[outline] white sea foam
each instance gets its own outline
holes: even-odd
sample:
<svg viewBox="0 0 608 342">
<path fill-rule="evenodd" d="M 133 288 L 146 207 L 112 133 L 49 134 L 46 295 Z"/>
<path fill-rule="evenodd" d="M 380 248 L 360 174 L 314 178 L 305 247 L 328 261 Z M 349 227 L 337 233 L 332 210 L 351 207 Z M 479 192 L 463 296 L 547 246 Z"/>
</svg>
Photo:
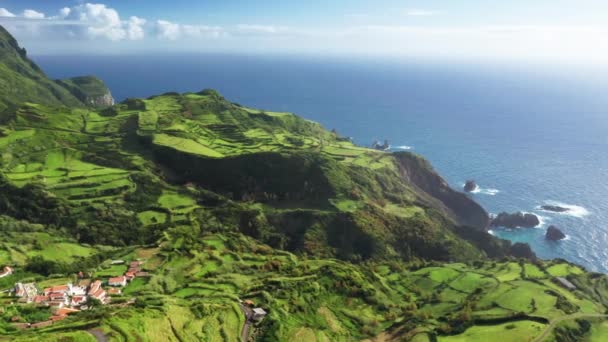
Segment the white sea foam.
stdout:
<svg viewBox="0 0 608 342">
<path fill-rule="evenodd" d="M 501 191 L 497 189 L 487 188 L 480 188 L 479 186 L 474 190 L 470 192 L 477 194 L 481 194 L 485 195 L 494 196 L 500 192 Z"/>
<path fill-rule="evenodd" d="M 567 241 L 571 239 L 571 236 L 570 236 L 566 234 L 565 233 L 565 238 L 561 240 L 563 241 Z"/>
<path fill-rule="evenodd" d="M 491 235 L 495 236 L 495 232 L 492 230 L 488 230 L 488 233 Z"/>
<path fill-rule="evenodd" d="M 401 146 L 396 146 L 393 148 L 397 149 L 406 150 L 410 150 L 414 148 L 411 146 L 403 145 L 399 145 Z"/>
<path fill-rule="evenodd" d="M 534 228 L 543 228 L 546 224 L 546 222 L 551 220 L 551 218 L 549 217 L 536 214 L 533 214 L 537 216 L 540 222 L 540 224 Z"/>
<path fill-rule="evenodd" d="M 536 209 L 552 213 L 561 215 L 565 215 L 574 217 L 581 218 L 589 215 L 589 211 L 585 208 L 581 206 L 562 203 L 557 201 L 547 200 L 549 201 L 545 201 L 545 204 L 550 205 L 557 206 L 568 209 L 568 211 L 562 212 L 556 212 L 552 211 L 544 210 L 540 207 Z"/>
<path fill-rule="evenodd" d="M 499 191 L 501 190 L 490 188 L 482 188 L 478 185 L 475 186 L 477 187 L 473 190 L 469 192 L 475 194 L 480 194 L 485 195 L 494 196 L 501 192 Z M 465 183 L 461 183 L 461 187 L 464 187 Z"/>
</svg>

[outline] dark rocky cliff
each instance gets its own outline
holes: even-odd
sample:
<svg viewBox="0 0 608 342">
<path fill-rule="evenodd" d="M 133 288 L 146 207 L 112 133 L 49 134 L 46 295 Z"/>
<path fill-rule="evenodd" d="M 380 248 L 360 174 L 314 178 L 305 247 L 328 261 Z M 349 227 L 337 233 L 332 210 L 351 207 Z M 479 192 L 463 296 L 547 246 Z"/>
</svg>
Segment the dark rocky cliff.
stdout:
<svg viewBox="0 0 608 342">
<path fill-rule="evenodd" d="M 465 195 L 450 188 L 446 181 L 433 170 L 429 162 L 422 158 L 414 154 L 407 152 L 399 152 L 394 154 L 400 167 L 400 172 L 403 178 L 419 189 L 420 200 L 428 205 L 441 207 L 457 224 L 476 228 L 480 230 L 487 230 L 490 220 L 488 213 L 477 203 Z"/>
</svg>

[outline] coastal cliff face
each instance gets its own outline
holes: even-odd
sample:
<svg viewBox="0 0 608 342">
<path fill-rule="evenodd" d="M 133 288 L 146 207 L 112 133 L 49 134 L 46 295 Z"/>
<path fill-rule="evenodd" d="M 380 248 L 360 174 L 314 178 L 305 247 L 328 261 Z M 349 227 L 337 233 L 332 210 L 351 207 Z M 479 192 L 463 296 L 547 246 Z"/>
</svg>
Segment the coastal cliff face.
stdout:
<svg viewBox="0 0 608 342">
<path fill-rule="evenodd" d="M 450 188 L 446 181 L 433 170 L 431 165 L 425 159 L 408 152 L 399 152 L 394 154 L 399 164 L 401 176 L 420 190 L 420 200 L 424 203 L 440 207 L 460 225 L 472 227 L 486 232 L 490 222 L 490 218 L 487 212 L 477 203 L 464 194 Z"/>
<path fill-rule="evenodd" d="M 93 76 L 83 76 L 62 80 L 56 80 L 57 83 L 67 89 L 84 104 L 93 107 L 108 107 L 114 105 L 115 101 L 110 91 L 103 81 Z"/>
<path fill-rule="evenodd" d="M 27 57 L 27 53 L 25 49 L 20 47 L 16 40 L 0 25 L 0 113 L 7 110 L 12 110 L 19 104 L 25 102 L 39 103 L 43 104 L 52 105 L 83 106 L 83 103 L 79 100 L 67 90 L 54 82 L 48 79 L 42 70 L 33 62 Z"/>
<path fill-rule="evenodd" d="M 111 92 L 108 91 L 107 93 L 101 96 L 93 97 L 89 98 L 87 102 L 91 105 L 95 107 L 104 107 L 111 106 L 115 104 L 115 101 L 111 93 Z"/>
</svg>

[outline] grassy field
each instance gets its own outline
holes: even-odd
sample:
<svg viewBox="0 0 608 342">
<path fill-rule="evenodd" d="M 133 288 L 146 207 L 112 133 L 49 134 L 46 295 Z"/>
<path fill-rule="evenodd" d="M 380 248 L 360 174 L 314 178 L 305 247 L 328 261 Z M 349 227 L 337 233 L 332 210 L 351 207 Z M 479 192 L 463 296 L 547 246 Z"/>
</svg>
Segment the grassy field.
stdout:
<svg viewBox="0 0 608 342">
<path fill-rule="evenodd" d="M 336 260 L 305 258 L 269 248 L 241 235 L 204 234 L 190 246 L 191 254 L 175 253 L 176 249 L 184 250 L 183 236 L 170 235 L 161 248 L 138 248 L 120 257 L 127 260 L 138 258 L 145 260 L 144 267 L 152 272 L 151 279 L 137 278 L 124 289 L 124 296 L 139 298 L 137 307 L 109 309 L 115 313 L 101 320 L 101 327 L 106 334 L 116 340 L 154 340 L 160 336 L 163 340 L 237 340 L 245 319 L 238 305 L 239 299 L 250 299 L 270 313 L 266 320 L 272 323 L 272 329 L 260 328 L 259 333 L 275 336 L 280 340 L 325 341 L 361 339 L 381 334 L 390 327 L 403 325 L 399 333 L 405 336 L 411 328 L 438 332 L 438 341 L 485 341 L 499 335 L 502 341 L 528 341 L 543 330 L 544 324 L 524 320 L 495 324 L 473 325 L 460 334 L 445 335 L 438 321 L 448 322 L 462 311 L 463 303 L 469 303 L 471 319 L 507 319 L 523 313 L 550 320 L 567 315 L 558 303 L 558 297 L 574 305 L 582 312 L 602 313 L 605 309 L 590 299 L 595 290 L 570 292 L 554 284 L 546 269 L 557 267 L 573 271 L 567 277 L 582 277 L 580 282 L 597 282 L 567 265 L 558 263 L 536 263 L 533 268 L 513 262 L 487 262 L 474 268 L 465 264 L 434 264 L 412 270 L 397 268 L 390 264 L 376 264 L 370 269 Z M 126 265 L 110 265 L 107 259 L 94 275 L 103 278 L 120 274 L 126 270 Z M 162 205 L 174 208 L 193 204 L 192 200 L 170 193 L 162 195 Z M 596 322 L 589 336 L 601 341 L 606 328 L 602 322 Z M 56 278 L 40 282 L 40 287 L 66 283 L 71 278 Z M 59 324 L 49 337 L 59 340 L 65 333 Z M 416 340 L 426 341 L 429 335 L 417 333 Z M 528 280 L 530 268 L 536 272 L 534 280 Z M 408 321 L 414 317 L 417 323 L 409 328 Z"/>
<path fill-rule="evenodd" d="M 45 259 L 68 263 L 79 257 L 88 257 L 100 251 L 101 248 L 82 245 L 73 240 L 66 238 L 54 236 L 48 233 L 38 232 L 30 233 L 8 233 L 0 238 L 0 264 L 11 264 L 22 265 L 26 263 L 27 259 L 35 256 L 39 256 Z"/>
<path fill-rule="evenodd" d="M 528 321 L 519 321 L 521 322 L 516 322 L 491 326 L 476 326 L 468 329 L 463 334 L 445 337 L 441 336 L 438 339 L 439 342 L 483 342 L 497 340 L 508 342 L 521 342 L 532 341 L 535 337 L 541 333 L 545 326 L 545 325 L 539 323 Z"/>
<path fill-rule="evenodd" d="M 599 342 L 608 341 L 608 322 L 604 321 L 605 322 L 601 322 L 592 324 L 591 331 L 588 338 L 585 339 L 585 341 L 590 342 Z"/>
</svg>

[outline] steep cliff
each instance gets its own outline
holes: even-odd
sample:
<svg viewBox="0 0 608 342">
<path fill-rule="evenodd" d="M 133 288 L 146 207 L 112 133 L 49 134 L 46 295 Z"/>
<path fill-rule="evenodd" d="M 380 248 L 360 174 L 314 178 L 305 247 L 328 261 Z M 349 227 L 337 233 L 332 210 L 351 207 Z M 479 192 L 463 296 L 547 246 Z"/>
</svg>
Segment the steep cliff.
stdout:
<svg viewBox="0 0 608 342">
<path fill-rule="evenodd" d="M 9 110 L 14 110 L 17 106 L 26 102 L 50 105 L 62 105 L 72 107 L 102 107 L 114 105 L 114 100 L 109 90 L 102 81 L 92 76 L 78 77 L 60 81 L 51 81 L 33 61 L 28 58 L 26 50 L 20 47 L 17 41 L 0 24 L 0 113 Z"/>
<path fill-rule="evenodd" d="M 93 76 L 81 76 L 79 77 L 75 77 L 63 80 L 57 80 L 56 82 L 70 91 L 70 93 L 80 100 L 83 103 L 89 106 L 96 107 L 106 107 L 114 105 L 115 102 L 110 91 L 103 81 Z"/>
<path fill-rule="evenodd" d="M 429 162 L 421 157 L 408 152 L 395 153 L 395 157 L 399 164 L 401 175 L 419 190 L 420 199 L 423 203 L 427 203 L 441 208 L 448 216 L 453 218 L 458 224 L 476 228 L 484 231 L 488 228 L 490 221 L 488 213 L 477 203 L 463 193 L 453 190 L 442 177 L 435 172 Z"/>
<path fill-rule="evenodd" d="M 53 105 L 83 106 L 83 103 L 74 96 L 66 89 L 48 79 L 42 70 L 27 57 L 27 53 L 25 49 L 20 47 L 15 39 L 0 25 L 0 112 L 1 112 L 12 106 L 25 102 L 32 102 Z"/>
</svg>

